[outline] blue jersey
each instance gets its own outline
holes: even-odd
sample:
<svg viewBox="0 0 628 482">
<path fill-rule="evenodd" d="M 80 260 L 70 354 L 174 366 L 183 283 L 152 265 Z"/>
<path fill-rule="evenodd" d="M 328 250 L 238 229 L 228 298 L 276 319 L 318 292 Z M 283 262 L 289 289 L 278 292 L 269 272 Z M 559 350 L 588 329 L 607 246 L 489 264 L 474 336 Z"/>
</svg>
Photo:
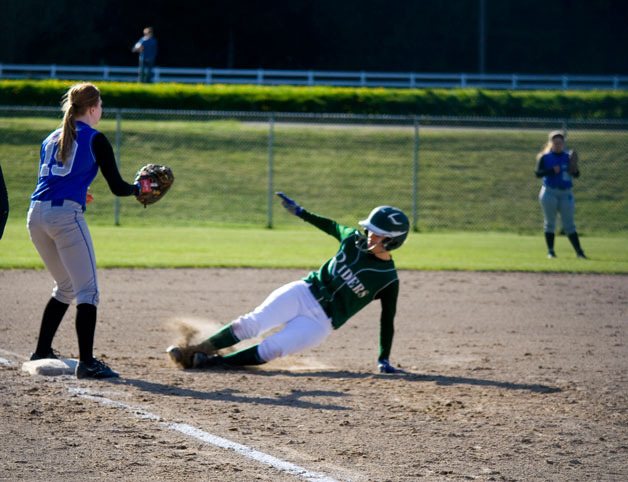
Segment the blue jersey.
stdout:
<svg viewBox="0 0 628 482">
<path fill-rule="evenodd" d="M 141 45 L 144 48 L 139 52 L 140 60 L 152 63 L 154 63 L 156 59 L 157 51 L 157 40 L 153 37 L 143 37 L 136 43 Z"/>
<path fill-rule="evenodd" d="M 61 129 L 55 130 L 43 141 L 40 154 L 40 161 L 38 181 L 36 188 L 32 195 L 31 200 L 47 201 L 61 199 L 73 200 L 84 207 L 86 200 L 87 189 L 98 173 L 98 166 L 91 148 L 92 138 L 99 132 L 86 124 L 79 121 L 76 124 L 77 137 L 68 159 L 63 164 L 56 159 L 59 146 L 58 142 L 61 134 Z"/>
<path fill-rule="evenodd" d="M 540 168 L 549 170 L 554 168 L 554 166 L 559 166 L 560 170 L 556 175 L 547 175 L 543 177 L 543 183 L 546 187 L 558 189 L 571 189 L 573 186 L 572 177 L 569 172 L 569 154 L 566 152 L 556 153 L 551 151 L 543 155 L 540 161 Z"/>
</svg>

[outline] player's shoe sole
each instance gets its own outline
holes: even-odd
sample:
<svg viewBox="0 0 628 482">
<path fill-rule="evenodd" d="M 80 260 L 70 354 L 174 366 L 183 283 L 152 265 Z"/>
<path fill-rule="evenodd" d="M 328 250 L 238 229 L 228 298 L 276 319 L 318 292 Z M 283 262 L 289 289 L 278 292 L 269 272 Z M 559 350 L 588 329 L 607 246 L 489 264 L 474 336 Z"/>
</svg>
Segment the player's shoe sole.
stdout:
<svg viewBox="0 0 628 482">
<path fill-rule="evenodd" d="M 171 361 L 179 365 L 183 363 L 183 353 L 180 347 L 176 346 L 177 345 L 173 345 L 169 347 L 168 347 L 166 351 Z"/>
</svg>

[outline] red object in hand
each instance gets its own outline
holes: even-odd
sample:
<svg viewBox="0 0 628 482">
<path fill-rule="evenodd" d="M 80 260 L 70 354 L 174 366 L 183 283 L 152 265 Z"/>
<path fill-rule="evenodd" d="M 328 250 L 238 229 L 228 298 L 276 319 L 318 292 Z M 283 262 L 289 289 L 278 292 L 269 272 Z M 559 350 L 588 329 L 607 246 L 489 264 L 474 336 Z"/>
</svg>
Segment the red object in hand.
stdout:
<svg viewBox="0 0 628 482">
<path fill-rule="evenodd" d="M 140 185 L 140 189 L 142 193 L 148 193 L 152 191 L 151 181 L 149 178 L 139 179 Z"/>
</svg>

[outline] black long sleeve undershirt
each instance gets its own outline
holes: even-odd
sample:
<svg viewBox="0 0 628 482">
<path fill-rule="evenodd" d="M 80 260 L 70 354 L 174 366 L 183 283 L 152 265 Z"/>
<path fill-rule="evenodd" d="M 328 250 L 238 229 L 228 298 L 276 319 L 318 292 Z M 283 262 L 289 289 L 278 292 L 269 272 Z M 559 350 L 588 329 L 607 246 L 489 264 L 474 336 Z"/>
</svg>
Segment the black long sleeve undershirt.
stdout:
<svg viewBox="0 0 628 482">
<path fill-rule="evenodd" d="M 121 176 L 117 166 L 112 146 L 107 139 L 105 135 L 101 133 L 97 133 L 92 139 L 92 149 L 97 163 L 112 193 L 117 196 L 131 196 L 137 193 L 137 186 L 125 182 Z"/>
</svg>

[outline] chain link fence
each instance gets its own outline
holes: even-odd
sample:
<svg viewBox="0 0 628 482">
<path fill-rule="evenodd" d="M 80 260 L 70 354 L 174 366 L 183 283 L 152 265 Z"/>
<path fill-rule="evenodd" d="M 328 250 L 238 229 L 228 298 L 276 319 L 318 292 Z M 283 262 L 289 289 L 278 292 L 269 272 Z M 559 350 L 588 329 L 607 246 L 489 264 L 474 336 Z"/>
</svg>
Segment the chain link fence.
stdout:
<svg viewBox="0 0 628 482">
<path fill-rule="evenodd" d="M 535 157 L 547 139 L 547 131 L 564 127 L 568 133 L 568 146 L 579 151 L 582 176 L 575 181 L 576 220 L 580 233 L 628 232 L 628 121 L 566 121 L 554 119 L 439 118 L 400 116 L 365 116 L 222 112 L 126 110 L 106 110 L 98 129 L 106 134 L 114 148 L 123 177 L 130 182 L 138 168 L 147 162 L 171 165 L 177 179 L 164 201 L 144 209 L 132 199 L 113 198 L 100 174 L 90 189 L 96 198 L 87 211 L 89 222 L 102 224 L 227 225 L 280 227 L 300 225 L 301 221 L 285 214 L 272 193 L 282 190 L 309 209 L 353 226 L 377 204 L 393 204 L 407 212 L 415 229 L 422 231 L 480 231 L 537 232 L 542 229 L 542 217 L 537 198 L 541 182 L 534 177 Z M 11 218 L 25 215 L 36 180 L 40 142 L 61 120 L 59 109 L 0 107 L 0 157 L 11 201 Z"/>
</svg>

